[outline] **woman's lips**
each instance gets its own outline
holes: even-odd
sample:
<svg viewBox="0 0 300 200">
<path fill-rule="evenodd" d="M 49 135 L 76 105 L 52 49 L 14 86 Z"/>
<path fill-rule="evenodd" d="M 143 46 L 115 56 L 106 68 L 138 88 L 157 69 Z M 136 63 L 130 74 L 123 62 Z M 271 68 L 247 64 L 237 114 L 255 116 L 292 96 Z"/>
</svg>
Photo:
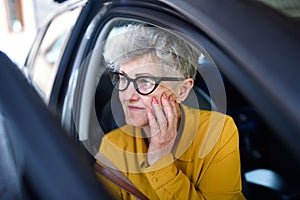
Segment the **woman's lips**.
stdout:
<svg viewBox="0 0 300 200">
<path fill-rule="evenodd" d="M 128 105 L 128 110 L 133 111 L 137 111 L 146 110 L 144 108 L 130 105 Z"/>
</svg>

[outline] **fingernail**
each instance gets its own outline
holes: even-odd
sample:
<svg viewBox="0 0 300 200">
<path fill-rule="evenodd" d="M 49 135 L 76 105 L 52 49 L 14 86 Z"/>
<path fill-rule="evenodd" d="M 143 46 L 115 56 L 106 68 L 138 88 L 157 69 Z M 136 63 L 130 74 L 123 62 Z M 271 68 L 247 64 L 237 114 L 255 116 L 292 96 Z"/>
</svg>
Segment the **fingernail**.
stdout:
<svg viewBox="0 0 300 200">
<path fill-rule="evenodd" d="M 158 104 L 158 99 L 157 101 L 156 97 L 153 97 L 152 102 L 154 104 Z"/>
<path fill-rule="evenodd" d="M 151 107 L 147 107 L 149 108 L 147 109 L 148 113 L 151 113 Z"/>
<path fill-rule="evenodd" d="M 172 94 L 169 98 L 171 102 L 172 101 L 173 103 L 174 99 L 173 95 Z"/>
<path fill-rule="evenodd" d="M 165 100 L 167 98 L 166 94 L 164 93 L 166 92 L 163 92 L 162 96 Z"/>
</svg>

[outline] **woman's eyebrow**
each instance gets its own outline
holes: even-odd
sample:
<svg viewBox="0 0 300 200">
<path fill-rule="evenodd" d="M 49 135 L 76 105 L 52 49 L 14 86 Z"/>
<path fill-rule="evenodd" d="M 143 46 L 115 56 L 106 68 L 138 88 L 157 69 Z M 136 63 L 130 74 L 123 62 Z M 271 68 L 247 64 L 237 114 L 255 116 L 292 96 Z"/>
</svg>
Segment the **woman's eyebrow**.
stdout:
<svg viewBox="0 0 300 200">
<path fill-rule="evenodd" d="M 149 73 L 137 73 L 135 74 L 136 78 L 138 76 L 155 76 Z"/>
</svg>

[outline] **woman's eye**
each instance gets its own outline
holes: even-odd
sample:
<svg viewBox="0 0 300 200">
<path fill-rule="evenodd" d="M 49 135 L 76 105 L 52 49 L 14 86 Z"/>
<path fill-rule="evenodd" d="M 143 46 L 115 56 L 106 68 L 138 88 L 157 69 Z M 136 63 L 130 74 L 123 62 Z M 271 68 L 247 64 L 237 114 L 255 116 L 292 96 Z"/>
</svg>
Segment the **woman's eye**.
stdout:
<svg viewBox="0 0 300 200">
<path fill-rule="evenodd" d="M 154 85 L 155 85 L 155 81 L 149 78 L 139 78 L 137 82 L 138 85 L 142 87 L 150 87 Z"/>
</svg>

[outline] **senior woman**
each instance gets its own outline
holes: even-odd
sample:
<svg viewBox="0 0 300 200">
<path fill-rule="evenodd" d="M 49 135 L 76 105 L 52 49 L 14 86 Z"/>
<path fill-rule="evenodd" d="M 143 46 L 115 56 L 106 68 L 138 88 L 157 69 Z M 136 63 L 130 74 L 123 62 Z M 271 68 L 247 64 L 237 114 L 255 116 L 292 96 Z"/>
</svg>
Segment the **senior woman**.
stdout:
<svg viewBox="0 0 300 200">
<path fill-rule="evenodd" d="M 112 82 L 115 87 L 125 115 L 126 125 L 107 133 L 102 140 L 99 151 L 139 189 L 142 193 L 150 199 L 244 199 L 241 188 L 240 162 L 238 140 L 238 131 L 233 121 L 230 117 L 220 113 L 209 111 L 204 111 L 186 106 L 182 103 L 192 90 L 198 62 L 199 52 L 188 43 L 174 34 L 159 28 L 140 25 L 128 25 L 123 27 L 120 34 L 109 41 L 106 46 L 104 56 L 108 63 Z M 117 199 L 136 199 L 131 194 L 99 176 Z"/>
</svg>

